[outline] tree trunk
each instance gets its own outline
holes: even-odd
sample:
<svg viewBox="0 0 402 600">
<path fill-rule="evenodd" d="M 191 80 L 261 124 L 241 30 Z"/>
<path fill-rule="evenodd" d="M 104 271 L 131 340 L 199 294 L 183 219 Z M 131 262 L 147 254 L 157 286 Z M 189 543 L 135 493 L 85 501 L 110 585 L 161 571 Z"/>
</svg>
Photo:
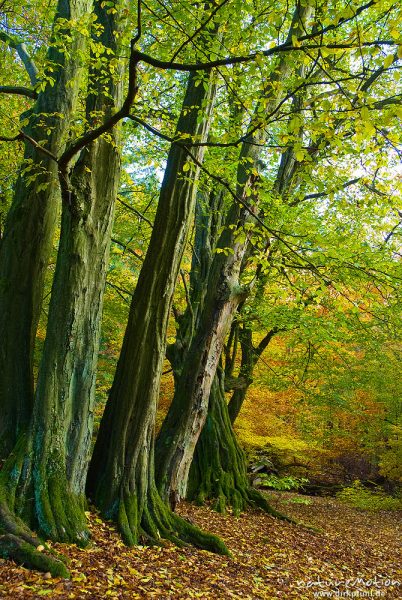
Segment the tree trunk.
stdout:
<svg viewBox="0 0 402 600">
<path fill-rule="evenodd" d="M 31 430 L 28 435 L 21 436 L 16 452 L 10 456 L 0 482 L 0 526 L 6 535 L 14 535 L 34 546 L 36 541 L 26 526 L 37 529 L 48 538 L 58 541 L 68 541 L 83 545 L 88 541 L 85 513 L 85 484 L 92 431 L 92 418 L 103 293 L 107 268 L 114 203 L 118 189 L 120 170 L 120 159 L 118 151 L 118 130 L 109 131 L 110 140 L 99 139 L 83 150 L 73 170 L 70 203 L 63 205 L 61 235 L 51 299 L 47 332 L 37 385 Z M 90 73 L 90 86 L 98 86 L 87 98 L 87 119 L 95 110 L 97 115 L 102 112 L 106 120 L 121 100 L 121 82 L 114 86 L 110 72 L 108 83 L 99 83 L 105 80 L 105 66 L 100 79 L 95 71 Z M 114 21 L 97 3 L 95 9 L 99 21 L 103 26 L 103 33 L 95 40 L 116 53 Z M 24 559 L 29 564 L 38 568 L 36 552 L 31 548 L 31 560 Z M 58 574 L 59 564 L 49 561 L 48 569 Z M 19 545 L 13 558 L 19 559 Z M 0 537 L 0 552 L 5 550 Z M 6 490 L 12 491 L 11 497 L 5 494 Z M 6 543 L 7 556 L 11 552 Z"/>
<path fill-rule="evenodd" d="M 224 216 L 224 193 L 214 190 L 207 194 L 198 193 L 195 211 L 195 229 L 194 244 L 190 274 L 188 295 L 186 308 L 183 314 L 176 314 L 177 330 L 175 342 L 168 346 L 166 354 L 172 366 L 175 380 L 178 380 L 182 372 L 183 361 L 195 332 L 199 326 L 199 322 L 204 304 L 207 288 L 207 283 L 216 247 L 219 237 L 219 232 Z"/>
<path fill-rule="evenodd" d="M 127 328 L 112 388 L 101 423 L 88 476 L 88 493 L 105 516 L 117 522 L 125 542 L 131 546 L 141 539 L 158 541 L 162 537 L 180 544 L 190 542 L 196 545 L 227 554 L 226 548 L 218 538 L 202 532 L 170 511 L 157 492 L 154 479 L 154 428 L 161 373 L 165 353 L 167 324 L 176 280 L 185 246 L 194 208 L 195 190 L 200 168 L 194 167 L 191 173 L 182 170 L 187 159 L 185 150 L 174 144 L 170 150 L 150 243 L 132 300 Z M 177 128 L 178 133 L 186 133 L 205 141 L 209 127 L 214 91 L 209 73 L 209 86 L 195 85 L 196 77 L 190 75 L 182 111 Z M 198 162 L 203 160 L 203 146 L 196 150 Z"/>
<path fill-rule="evenodd" d="M 35 336 L 41 308 L 44 279 L 53 242 L 55 226 L 59 211 L 59 196 L 57 164 L 26 141 L 23 169 L 29 167 L 29 171 L 21 170 L 16 185 L 13 203 L 8 213 L 0 249 L 0 403 L 2 415 L 0 425 L 0 458 L 6 458 L 12 449 L 19 434 L 27 428 L 32 413 L 34 389 L 33 378 L 33 353 Z M 62 53 L 53 46 L 49 49 L 48 60 L 59 67 L 54 70 L 54 86 L 48 85 L 40 94 L 33 108 L 29 113 L 29 124 L 24 127 L 24 132 L 36 140 L 47 140 L 45 147 L 55 155 L 59 155 L 64 147 L 70 117 L 75 107 L 79 86 L 77 74 L 77 57 L 86 43 L 80 34 L 73 34 L 68 54 Z M 91 0 L 78 0 L 71 3 L 67 0 L 59 0 L 55 19 L 78 19 L 91 10 Z M 38 175 L 33 182 L 28 179 L 34 174 Z"/>
<path fill-rule="evenodd" d="M 240 411 L 250 386 L 253 381 L 253 377 L 254 367 L 274 336 L 281 330 L 277 327 L 273 327 L 264 337 L 260 342 L 257 347 L 253 347 L 252 330 L 248 325 L 243 325 L 239 332 L 239 336 L 242 356 L 238 379 L 241 381 L 241 385 L 233 386 L 234 390 L 231 398 L 228 404 L 228 412 L 232 425 L 233 425 Z"/>
<path fill-rule="evenodd" d="M 215 509 L 219 512 L 225 512 L 227 507 L 231 507 L 236 516 L 249 505 L 259 507 L 271 514 L 282 517 L 279 513 L 270 507 L 264 496 L 250 486 L 247 475 L 245 455 L 238 443 L 229 418 L 224 387 L 224 373 L 222 367 L 218 367 L 217 372 L 212 384 L 209 399 L 208 415 L 195 449 L 194 457 L 190 469 L 187 494 L 187 498 L 201 504 L 209 500 L 213 500 Z"/>
<path fill-rule="evenodd" d="M 174 504 L 186 495 L 187 478 L 196 443 L 205 421 L 210 390 L 232 315 L 245 292 L 239 286 L 239 271 L 247 242 L 234 242 L 237 231 L 226 228 L 219 243 L 221 250 L 228 247 L 233 249 L 233 253 L 221 253 L 215 254 L 198 325 L 183 359 L 180 377 L 176 378 L 174 398 L 162 426 L 157 442 L 157 482 L 162 494 Z M 237 223 L 239 215 L 237 207 L 233 206 L 227 223 Z"/>
<path fill-rule="evenodd" d="M 225 338 L 238 305 L 247 295 L 248 291 L 241 288 L 240 271 L 248 246 L 248 235 L 243 231 L 243 241 L 238 236 L 249 216 L 249 210 L 241 209 L 236 201 L 229 212 L 219 244 L 220 252 L 215 254 L 207 284 L 207 290 L 198 325 L 184 358 L 180 377 L 176 379 L 174 398 L 159 433 L 156 449 L 156 470 L 158 487 L 163 497 L 174 505 L 186 496 L 189 471 L 196 444 L 206 419 L 211 387 L 222 351 Z M 258 201 L 258 177 L 254 176 L 258 168 L 261 149 L 266 137 L 265 130 L 256 127 L 253 119 L 249 128 L 250 134 L 242 145 L 238 162 L 237 179 L 237 197 L 256 212 Z M 287 77 L 295 68 L 286 57 L 282 57 L 271 77 L 272 84 L 263 99 L 264 111 L 274 109 L 277 102 L 273 83 Z M 302 29 L 311 12 L 311 7 L 296 6 L 288 37 L 288 41 Z M 260 121 L 261 106 L 257 106 L 255 120 Z"/>
</svg>

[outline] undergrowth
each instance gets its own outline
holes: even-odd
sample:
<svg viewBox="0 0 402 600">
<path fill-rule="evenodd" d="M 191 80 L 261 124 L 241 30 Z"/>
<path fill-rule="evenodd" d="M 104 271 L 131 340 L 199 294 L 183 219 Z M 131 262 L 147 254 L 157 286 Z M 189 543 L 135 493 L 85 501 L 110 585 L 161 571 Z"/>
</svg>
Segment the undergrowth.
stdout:
<svg viewBox="0 0 402 600">
<path fill-rule="evenodd" d="M 386 495 L 382 490 L 378 489 L 371 490 L 363 486 L 359 480 L 355 480 L 351 486 L 345 488 L 337 494 L 337 498 L 343 502 L 354 508 L 373 511 L 386 510 L 402 510 L 402 502 L 401 498 Z"/>
</svg>

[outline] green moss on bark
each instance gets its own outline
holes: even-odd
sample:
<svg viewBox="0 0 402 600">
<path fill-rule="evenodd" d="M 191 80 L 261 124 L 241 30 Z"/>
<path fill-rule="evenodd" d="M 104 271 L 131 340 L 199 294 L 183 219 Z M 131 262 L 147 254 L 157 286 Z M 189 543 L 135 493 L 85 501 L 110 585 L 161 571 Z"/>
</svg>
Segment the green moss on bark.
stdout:
<svg viewBox="0 0 402 600">
<path fill-rule="evenodd" d="M 194 458 L 190 469 L 187 498 L 199 504 L 203 504 L 207 501 L 211 501 L 214 509 L 224 514 L 229 507 L 237 516 L 248 507 L 257 507 L 276 517 L 290 521 L 286 516 L 281 514 L 270 506 L 266 499 L 259 491 L 252 488 L 248 480 L 245 455 L 238 443 L 230 421 L 224 391 L 223 369 L 219 368 L 212 385 L 209 401 L 209 410 L 206 422 L 195 449 Z"/>
<path fill-rule="evenodd" d="M 138 506 L 138 499 L 136 495 L 123 494 L 120 500 L 116 517 L 117 524 L 124 540 L 127 545 L 135 545 L 141 542 L 150 545 L 162 545 L 165 539 L 179 546 L 193 545 L 202 549 L 223 555 L 231 555 L 224 543 L 216 536 L 200 529 L 173 512 L 162 500 L 155 486 L 152 486 L 147 495 L 147 502 L 142 508 Z M 137 518 L 140 513 L 142 518 Z"/>
<path fill-rule="evenodd" d="M 30 544 L 17 536 L 10 534 L 0 535 L 0 555 L 2 558 L 14 560 L 18 563 L 30 568 L 45 572 L 50 572 L 55 577 L 69 578 L 69 572 L 65 564 L 60 560 L 41 551 L 38 551 L 36 547 Z"/>
<path fill-rule="evenodd" d="M 54 576 L 68 577 L 68 570 L 62 559 L 49 550 L 41 552 L 37 548 L 45 545 L 31 528 L 37 526 L 38 522 L 34 498 L 34 483 L 32 473 L 32 455 L 29 437 L 25 435 L 21 435 L 14 450 L 11 454 L 0 472 L 0 556 L 7 559 L 11 559 L 27 567 L 47 572 L 48 571 Z M 53 511 L 51 516 L 53 523 L 58 515 Z M 69 504 L 64 495 L 64 503 L 67 507 Z"/>
</svg>

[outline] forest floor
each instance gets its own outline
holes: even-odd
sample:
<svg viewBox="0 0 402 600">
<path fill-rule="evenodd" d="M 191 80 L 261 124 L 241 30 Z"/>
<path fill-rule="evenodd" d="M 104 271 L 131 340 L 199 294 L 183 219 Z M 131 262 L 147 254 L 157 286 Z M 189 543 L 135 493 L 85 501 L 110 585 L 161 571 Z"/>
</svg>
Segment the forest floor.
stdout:
<svg viewBox="0 0 402 600">
<path fill-rule="evenodd" d="M 305 497 L 287 493 L 269 494 L 273 505 L 294 518 L 314 526 L 318 531 L 274 519 L 258 511 L 249 511 L 238 518 L 218 514 L 207 508 L 182 504 L 179 512 L 200 526 L 221 536 L 232 552 L 232 558 L 218 556 L 190 547 L 180 549 L 170 545 L 165 548 L 138 547 L 129 549 L 122 544 L 112 525 L 102 521 L 94 514 L 89 517 L 94 540 L 89 548 L 82 550 L 74 546 L 53 546 L 70 558 L 71 580 L 52 579 L 49 574 L 33 572 L 0 559 L 0 599 L 34 599 L 40 598 L 100 600 L 111 598 L 130 600 L 149 598 L 168 600 L 197 598 L 218 600 L 228 598 L 247 599 L 372 598 L 402 598 L 402 585 L 400 546 L 401 514 L 394 512 L 365 512 L 352 509 L 331 498 L 308 498 L 308 506 Z"/>
</svg>

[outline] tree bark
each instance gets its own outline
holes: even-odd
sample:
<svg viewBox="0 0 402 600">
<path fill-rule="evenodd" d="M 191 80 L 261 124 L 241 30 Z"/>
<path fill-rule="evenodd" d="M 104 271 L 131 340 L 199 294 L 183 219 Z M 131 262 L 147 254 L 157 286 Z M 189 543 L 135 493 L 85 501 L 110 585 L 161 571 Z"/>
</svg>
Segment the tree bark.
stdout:
<svg viewBox="0 0 402 600">
<path fill-rule="evenodd" d="M 218 245 L 222 249 L 231 248 L 234 252 L 215 254 L 198 325 L 183 359 L 180 377 L 176 378 L 174 398 L 162 426 L 157 442 L 157 482 L 162 494 L 174 504 L 186 495 L 187 478 L 196 443 L 205 421 L 209 394 L 223 345 L 230 323 L 230 319 L 245 292 L 239 285 L 239 273 L 247 242 L 235 242 L 236 231 L 226 228 Z M 230 212 L 227 223 L 237 223 L 240 215 L 235 205 Z"/>
<path fill-rule="evenodd" d="M 188 499 L 203 505 L 206 501 L 213 501 L 213 506 L 216 511 L 224 513 L 228 506 L 232 508 L 234 514 L 237 515 L 249 506 L 259 507 L 269 514 L 283 518 L 283 516 L 272 508 L 262 494 L 251 487 L 247 475 L 245 455 L 238 443 L 229 418 L 224 386 L 224 372 L 222 367 L 218 367 L 210 392 L 207 418 L 196 446 L 192 463 L 190 468 L 187 495 Z"/>
<path fill-rule="evenodd" d="M 105 516 L 117 522 L 125 542 L 130 545 L 138 543 L 141 538 L 150 541 L 158 541 L 161 537 L 181 544 L 190 542 L 201 547 L 227 554 L 226 546 L 217 538 L 202 532 L 170 511 L 157 492 L 154 479 L 154 430 L 156 409 L 161 375 L 166 346 L 166 334 L 173 293 L 194 209 L 195 194 L 199 168 L 194 166 L 191 173 L 182 169 L 187 160 L 186 150 L 173 144 L 170 150 L 149 246 L 132 300 L 127 328 L 112 388 L 101 423 L 90 467 L 87 488 L 90 496 Z M 208 73 L 208 85 L 195 85 L 196 77 L 190 75 L 182 110 L 177 129 L 177 133 L 187 133 L 199 140 L 205 140 L 209 129 L 215 87 L 212 83 L 213 74 Z M 198 162 L 203 160 L 203 146 L 196 150 Z"/>
<path fill-rule="evenodd" d="M 1 411 L 0 432 L 0 458 L 6 458 L 16 442 L 18 435 L 27 428 L 32 413 L 34 389 L 33 374 L 33 351 L 37 326 L 41 309 L 44 279 L 53 242 L 55 227 L 59 212 L 59 196 L 57 163 L 27 142 L 25 146 L 24 162 L 17 180 L 13 203 L 8 213 L 0 249 L 0 402 Z M 28 114 L 29 124 L 23 127 L 25 133 L 35 140 L 46 140 L 45 148 L 55 155 L 59 155 L 64 147 L 70 117 L 76 104 L 80 79 L 77 75 L 77 56 L 84 49 L 85 40 L 79 33 L 71 35 L 73 39 L 68 54 L 62 53 L 54 46 L 49 47 L 48 60 L 58 66 L 53 73 L 54 85 L 49 84 L 40 92 L 33 108 Z M 78 19 L 91 10 L 91 0 L 59 0 L 55 18 Z M 37 175 L 33 182 L 28 178 Z"/>
<path fill-rule="evenodd" d="M 20 436 L 16 449 L 9 458 L 0 480 L 0 527 L 6 536 L 15 535 L 24 544 L 29 543 L 31 558 L 26 557 L 27 564 L 38 568 L 36 551 L 37 538 L 29 531 L 29 527 L 39 530 L 46 538 L 85 545 L 89 538 L 85 515 L 85 485 L 92 431 L 92 419 L 103 293 L 107 268 L 114 202 L 117 195 L 120 173 L 119 132 L 115 129 L 110 131 L 108 140 L 100 138 L 83 150 L 72 172 L 70 202 L 63 204 L 61 235 L 51 299 L 46 339 L 39 372 L 31 427 L 27 435 Z M 120 103 L 122 94 L 122 72 L 118 73 L 118 84 L 113 84 L 113 76 L 110 71 L 106 82 L 104 66 L 101 79 L 97 71 L 90 72 L 90 87 L 96 86 L 87 99 L 87 120 L 96 111 L 98 118 L 101 111 L 106 120 Z M 114 18 L 96 2 L 95 12 L 104 29 L 97 40 L 117 56 Z M 20 560 L 20 544 L 11 545 L 0 538 L 0 551 Z M 60 564 L 49 558 L 47 565 L 50 572 L 59 573 Z"/>
</svg>

